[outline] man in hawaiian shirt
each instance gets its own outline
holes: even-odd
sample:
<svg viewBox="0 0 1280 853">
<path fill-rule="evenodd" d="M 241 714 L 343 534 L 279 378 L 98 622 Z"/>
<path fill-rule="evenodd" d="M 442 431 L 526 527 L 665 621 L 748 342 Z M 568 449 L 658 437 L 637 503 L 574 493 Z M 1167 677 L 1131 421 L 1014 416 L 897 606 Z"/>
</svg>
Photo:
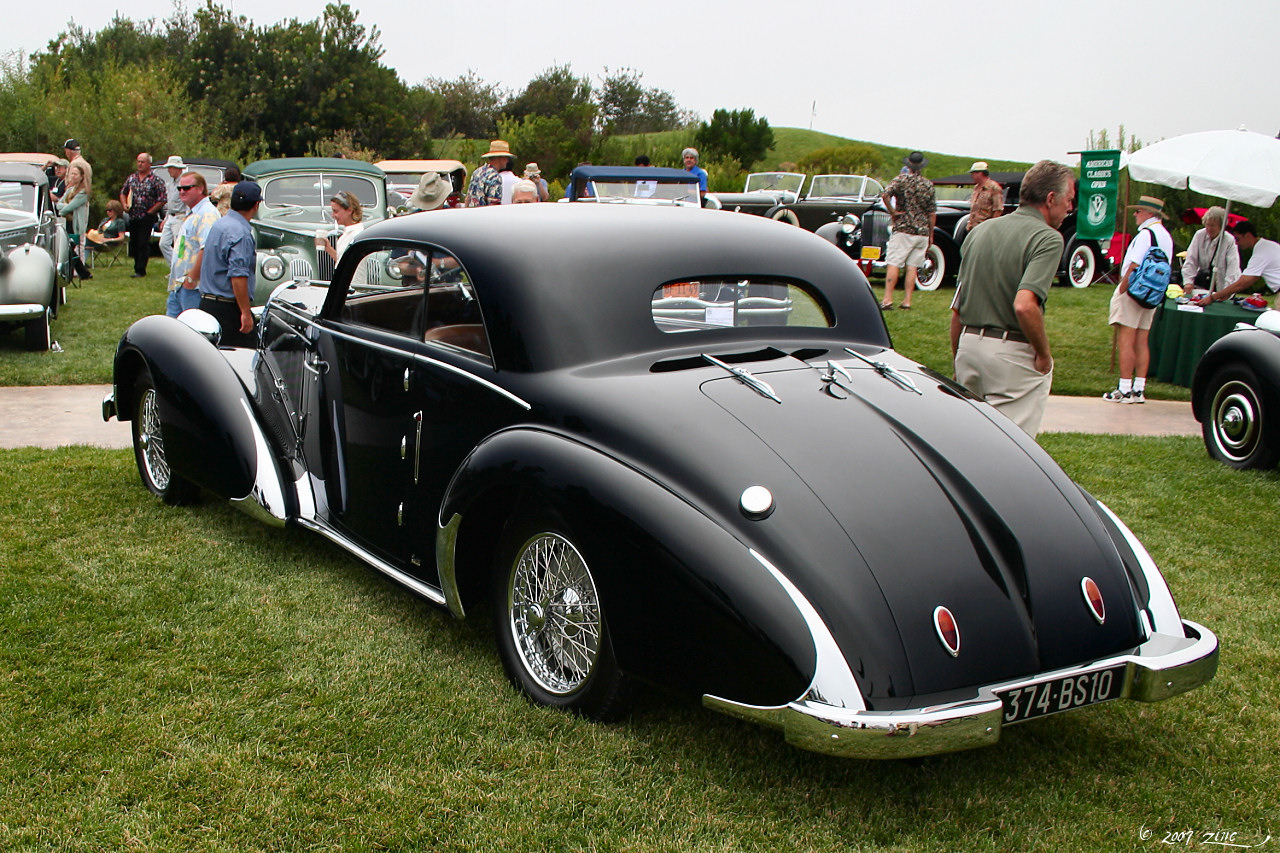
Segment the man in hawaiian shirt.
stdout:
<svg viewBox="0 0 1280 853">
<path fill-rule="evenodd" d="M 167 189 L 163 181 L 152 170 L 152 156 L 144 151 L 136 157 L 136 172 L 131 174 L 122 187 L 118 198 L 129 216 L 129 248 L 134 260 L 134 272 L 132 278 L 145 277 L 150 251 L 151 235 L 157 220 L 157 213 L 167 202 Z"/>
<path fill-rule="evenodd" d="M 198 172 L 191 171 L 182 174 L 176 182 L 176 188 L 191 210 L 181 225 L 173 250 L 166 315 L 176 317 L 186 309 L 198 307 L 201 297 L 198 288 L 200 282 L 203 248 L 211 226 L 221 218 L 221 214 L 208 198 L 206 178 Z"/>
<path fill-rule="evenodd" d="M 931 243 L 936 220 L 936 199 L 932 183 L 921 174 L 928 160 L 917 150 L 904 159 L 905 170 L 893 179 L 880 198 L 890 213 L 892 232 L 886 251 L 887 272 L 884 297 L 880 306 L 883 311 L 893 308 L 893 293 L 902 267 L 906 266 L 905 293 L 900 309 L 910 309 L 919 268 L 923 263 Z"/>
<path fill-rule="evenodd" d="M 513 164 L 513 160 L 508 142 L 501 140 L 495 140 L 491 143 L 490 150 L 482 156 L 486 162 L 474 172 L 468 185 L 465 203 L 466 207 L 501 205 L 503 196 L 503 183 L 501 172 L 510 170 Z"/>
<path fill-rule="evenodd" d="M 976 226 L 989 219 L 999 217 L 1003 212 L 1003 186 L 991 179 L 988 164 L 984 161 L 978 161 L 971 166 L 970 174 L 975 184 L 970 199 L 970 211 L 966 226 L 965 238 Z"/>
</svg>

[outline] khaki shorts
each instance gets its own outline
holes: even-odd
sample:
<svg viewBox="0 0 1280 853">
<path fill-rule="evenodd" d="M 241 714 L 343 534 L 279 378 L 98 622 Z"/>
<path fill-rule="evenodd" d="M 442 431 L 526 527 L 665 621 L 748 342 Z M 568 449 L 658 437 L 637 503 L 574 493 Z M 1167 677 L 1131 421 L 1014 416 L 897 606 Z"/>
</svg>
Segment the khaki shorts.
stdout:
<svg viewBox="0 0 1280 853">
<path fill-rule="evenodd" d="M 1156 309 L 1144 307 L 1117 286 L 1111 298 L 1108 321 L 1109 325 L 1118 325 L 1141 330 L 1150 330 Z"/>
<path fill-rule="evenodd" d="M 961 334 L 954 362 L 956 380 L 997 409 L 1033 438 L 1038 433 L 1052 385 L 1053 370 L 1044 375 L 1035 369 L 1035 352 L 1031 344 L 969 334 Z"/>
<path fill-rule="evenodd" d="M 924 235 L 917 235 L 895 232 L 890 237 L 886 250 L 886 265 L 897 267 L 914 267 L 919 268 L 924 263 L 930 239 Z"/>
</svg>

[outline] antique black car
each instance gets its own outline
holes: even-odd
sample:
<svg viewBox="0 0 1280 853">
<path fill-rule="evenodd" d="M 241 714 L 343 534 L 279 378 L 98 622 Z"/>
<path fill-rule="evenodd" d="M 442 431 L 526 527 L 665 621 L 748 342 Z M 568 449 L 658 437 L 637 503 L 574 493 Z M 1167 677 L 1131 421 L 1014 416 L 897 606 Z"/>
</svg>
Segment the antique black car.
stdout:
<svg viewBox="0 0 1280 853">
<path fill-rule="evenodd" d="M 808 189 L 801 194 L 807 176 L 797 173 L 770 172 L 748 174 L 743 193 L 714 193 L 709 196 L 723 209 L 765 216 L 812 231 L 848 215 L 860 215 L 878 201 L 885 187 L 876 179 L 862 175 L 840 174 L 814 175 L 808 182 Z"/>
<path fill-rule="evenodd" d="M 1273 468 L 1280 460 L 1280 311 L 1268 310 L 1261 314 L 1254 325 L 1242 324 L 1212 344 L 1198 362 L 1192 383 L 1193 414 L 1202 425 L 1203 440 L 1210 456 L 1236 469 Z"/>
<path fill-rule="evenodd" d="M 1215 674 L 1218 641 L 1209 630 L 1181 618 L 1160 571 L 1122 521 L 1066 477 L 1035 441 L 963 388 L 895 353 L 866 279 L 842 253 L 811 233 L 756 217 L 635 205 L 557 204 L 482 208 L 402 217 L 369 229 L 350 245 L 329 287 L 295 283 L 276 289 L 261 316 L 257 349 L 217 349 L 218 329 L 203 312 L 138 320 L 120 342 L 104 415 L 131 421 L 144 486 L 174 505 L 205 489 L 270 524 L 311 529 L 456 616 L 491 612 L 502 662 L 513 684 L 535 701 L 602 719 L 619 714 L 637 688 L 655 684 L 693 695 L 715 710 L 780 728 L 797 747 L 848 757 L 910 757 L 991 744 L 1006 725 L 1111 699 L 1159 700 L 1201 685 Z M 353 271 L 374 265 L 386 272 L 380 284 L 351 287 Z"/>
<path fill-rule="evenodd" d="M 699 180 L 693 173 L 678 169 L 655 167 L 579 165 L 571 171 L 563 201 L 578 202 L 589 201 L 605 203 L 621 203 L 645 205 L 700 207 Z"/>
</svg>

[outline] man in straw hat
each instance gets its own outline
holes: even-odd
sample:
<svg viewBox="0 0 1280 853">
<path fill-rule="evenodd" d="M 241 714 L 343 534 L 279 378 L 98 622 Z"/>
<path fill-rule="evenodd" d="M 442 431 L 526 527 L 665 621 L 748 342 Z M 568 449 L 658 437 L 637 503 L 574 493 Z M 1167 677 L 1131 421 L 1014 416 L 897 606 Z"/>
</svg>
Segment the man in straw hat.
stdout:
<svg viewBox="0 0 1280 853">
<path fill-rule="evenodd" d="M 1108 323 L 1114 327 L 1119 367 L 1118 387 L 1104 394 L 1103 400 L 1120 403 L 1144 403 L 1146 377 L 1150 359 L 1148 340 L 1155 309 L 1145 307 L 1126 294 L 1130 276 L 1153 246 L 1158 246 L 1169 259 L 1174 257 L 1172 237 L 1163 224 L 1164 200 L 1150 196 L 1142 196 L 1136 205 L 1131 205 L 1138 227 L 1121 264 L 1121 279 L 1111 299 Z"/>
<path fill-rule="evenodd" d="M 512 170 L 513 159 L 508 142 L 501 140 L 493 140 L 490 146 L 490 150 L 482 156 L 486 162 L 474 172 L 468 186 L 465 204 L 467 208 L 502 204 L 503 186 L 502 172 Z"/>
</svg>

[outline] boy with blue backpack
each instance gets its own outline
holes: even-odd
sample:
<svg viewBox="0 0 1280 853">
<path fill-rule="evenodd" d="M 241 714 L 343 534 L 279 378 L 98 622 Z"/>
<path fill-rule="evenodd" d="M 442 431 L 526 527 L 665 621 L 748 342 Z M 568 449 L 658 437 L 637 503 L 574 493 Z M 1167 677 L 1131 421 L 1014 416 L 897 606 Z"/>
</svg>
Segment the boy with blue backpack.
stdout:
<svg viewBox="0 0 1280 853">
<path fill-rule="evenodd" d="M 1104 400 L 1120 403 L 1143 403 L 1146 378 L 1150 359 L 1148 339 L 1156 308 L 1162 303 L 1171 275 L 1170 262 L 1174 254 L 1172 237 L 1163 224 L 1164 204 L 1161 199 L 1143 195 L 1133 209 L 1138 228 L 1121 263 L 1121 279 L 1111 299 L 1108 323 L 1115 328 L 1120 377 L 1117 388 L 1103 395 Z"/>
</svg>

